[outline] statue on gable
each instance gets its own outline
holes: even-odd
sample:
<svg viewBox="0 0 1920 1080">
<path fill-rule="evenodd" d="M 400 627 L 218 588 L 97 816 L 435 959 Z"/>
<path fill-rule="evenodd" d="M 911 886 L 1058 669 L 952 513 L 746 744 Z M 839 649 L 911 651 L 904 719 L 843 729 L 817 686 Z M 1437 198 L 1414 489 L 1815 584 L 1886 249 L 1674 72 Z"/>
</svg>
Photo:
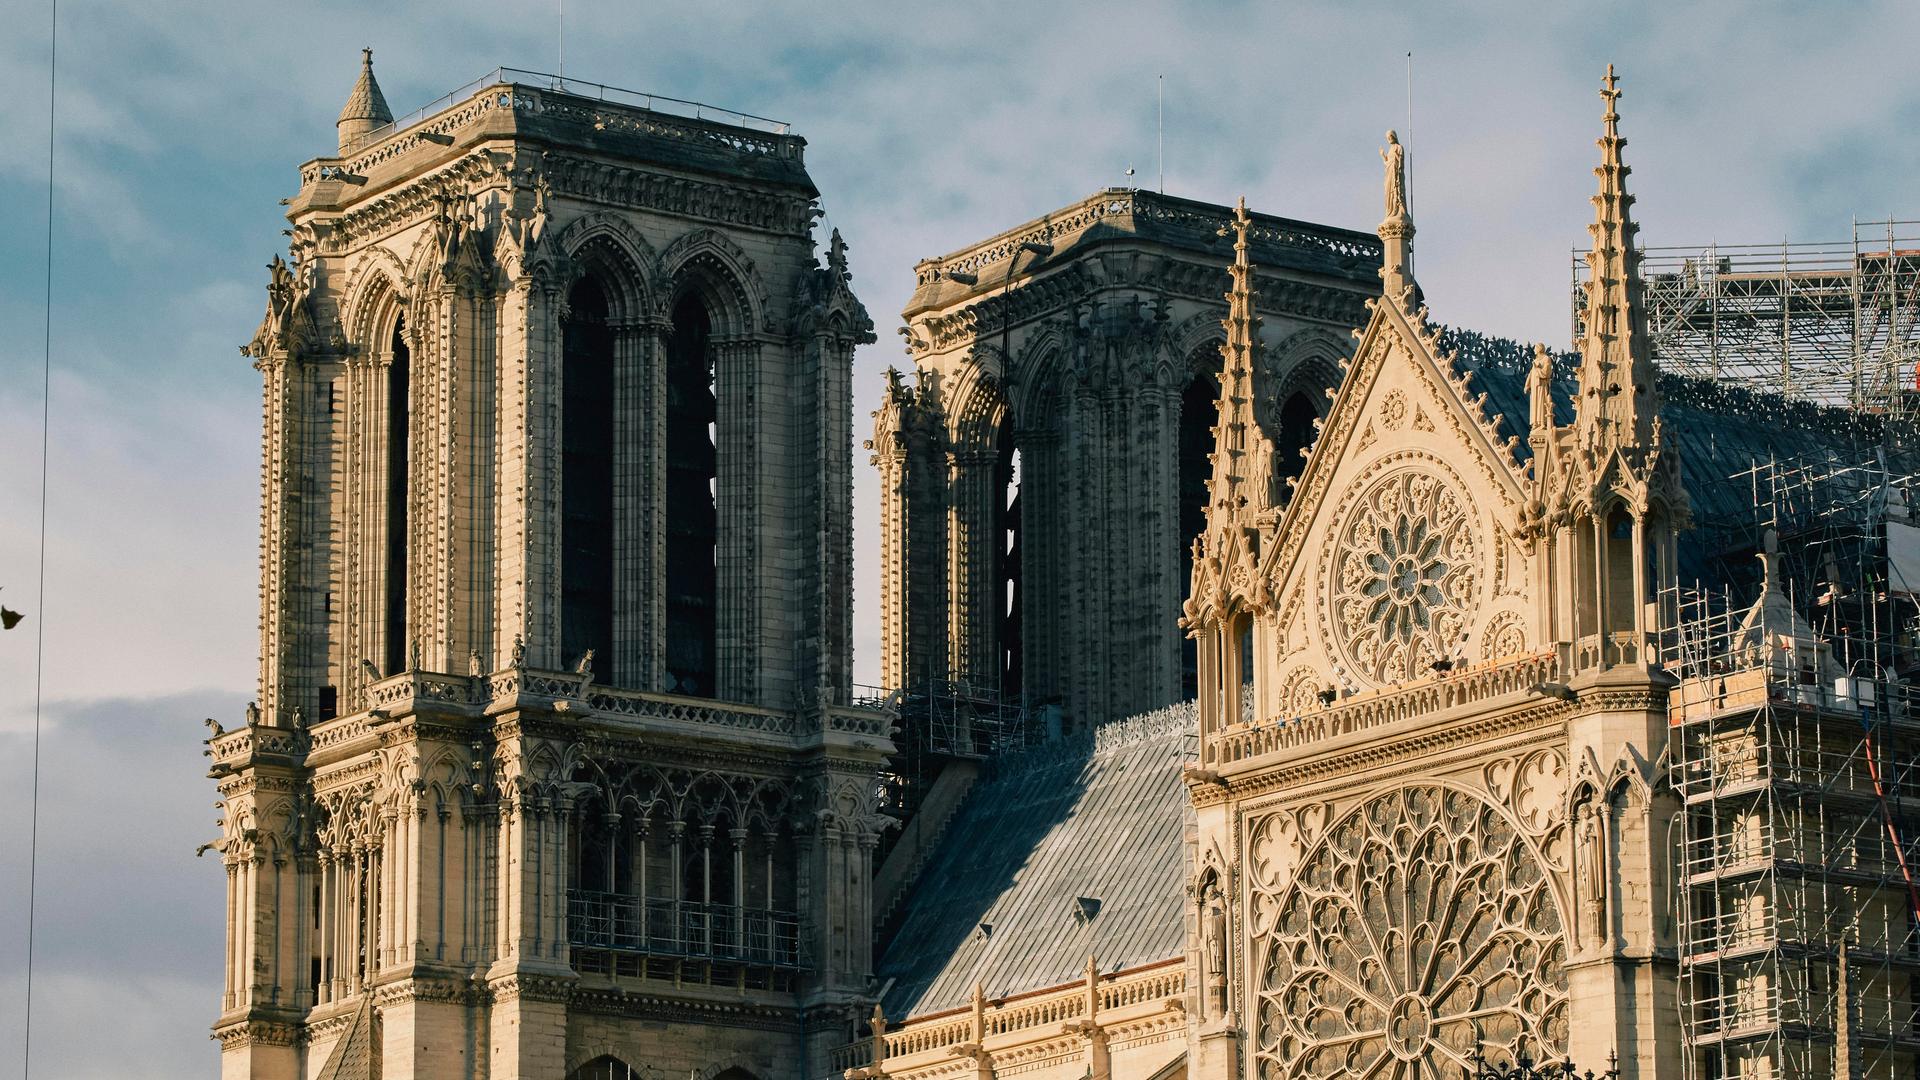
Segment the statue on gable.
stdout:
<svg viewBox="0 0 1920 1080">
<path fill-rule="evenodd" d="M 1385 202 L 1386 218 L 1391 219 L 1408 216 L 1406 193 L 1404 148 L 1393 129 L 1386 132 L 1387 146 L 1379 152 L 1385 164 Z"/>
</svg>

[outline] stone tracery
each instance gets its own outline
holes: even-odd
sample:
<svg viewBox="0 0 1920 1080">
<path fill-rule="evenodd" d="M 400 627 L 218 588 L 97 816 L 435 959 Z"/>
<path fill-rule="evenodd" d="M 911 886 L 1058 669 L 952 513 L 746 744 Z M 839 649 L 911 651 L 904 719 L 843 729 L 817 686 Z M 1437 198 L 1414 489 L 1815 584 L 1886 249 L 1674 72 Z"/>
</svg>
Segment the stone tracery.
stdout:
<svg viewBox="0 0 1920 1080">
<path fill-rule="evenodd" d="M 1479 602 L 1481 545 L 1464 500 L 1436 474 L 1419 467 L 1398 471 L 1376 482 L 1355 501 L 1340 529 L 1330 588 L 1334 638 L 1361 676 L 1381 684 L 1422 676 L 1432 661 L 1451 656 L 1463 640 Z"/>
<path fill-rule="evenodd" d="M 1304 858 L 1283 895 L 1255 896 L 1255 907 L 1278 903 L 1275 928 L 1258 939 L 1252 956 L 1257 997 L 1253 1034 L 1258 1076 L 1272 1080 L 1288 1077 L 1444 1075 L 1462 1067 L 1477 1048 L 1509 1058 L 1523 1042 L 1542 1059 L 1565 1053 L 1568 1031 L 1564 925 L 1537 853 L 1503 812 L 1467 792 L 1426 784 L 1378 794 L 1337 822 Z"/>
</svg>

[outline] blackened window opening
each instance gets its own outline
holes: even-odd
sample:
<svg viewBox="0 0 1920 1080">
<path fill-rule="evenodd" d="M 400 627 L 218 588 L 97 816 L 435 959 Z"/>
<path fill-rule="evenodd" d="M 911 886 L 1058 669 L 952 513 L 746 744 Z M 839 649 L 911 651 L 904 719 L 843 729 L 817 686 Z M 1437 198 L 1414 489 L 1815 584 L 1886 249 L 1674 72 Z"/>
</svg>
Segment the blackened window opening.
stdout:
<svg viewBox="0 0 1920 1080">
<path fill-rule="evenodd" d="M 563 330 L 561 477 L 561 662 L 571 665 L 590 648 L 605 657 L 612 644 L 613 604 L 613 455 L 612 451 L 614 354 L 606 293 L 598 281 L 588 276 L 573 286 Z"/>
<path fill-rule="evenodd" d="M 1281 490 L 1275 494 L 1283 498 L 1289 497 L 1283 481 L 1299 478 L 1305 462 L 1302 452 L 1312 446 L 1316 435 L 1313 424 L 1319 415 L 1306 391 L 1300 391 L 1289 397 L 1280 410 L 1276 451 L 1277 455 L 1276 470 L 1281 481 Z"/>
<path fill-rule="evenodd" d="M 699 297 L 688 295 L 675 304 L 667 347 L 665 618 L 666 678 L 668 692 L 710 697 L 716 693 L 717 585 L 716 573 L 717 519 L 715 500 L 717 461 L 714 433 L 717 418 L 710 317 Z"/>
<path fill-rule="evenodd" d="M 1001 695 L 1008 701 L 1018 701 L 1023 691 L 1022 655 L 1023 651 L 1022 617 L 1021 482 L 1020 457 L 1008 425 L 1002 428 L 994 478 L 995 506 L 993 529 L 994 538 L 997 633 L 1000 655 Z"/>
<path fill-rule="evenodd" d="M 408 654 L 407 631 L 411 380 L 410 353 L 405 334 L 405 318 L 397 320 L 391 337 L 388 376 L 386 587 L 384 619 L 384 673 L 390 674 L 405 668 Z"/>
<path fill-rule="evenodd" d="M 1182 395 L 1178 439 L 1178 536 L 1182 600 L 1191 596 L 1193 569 L 1193 544 L 1205 527 L 1208 482 L 1211 472 L 1210 456 L 1214 448 L 1213 426 L 1217 416 L 1217 387 L 1207 377 L 1194 377 Z M 1196 640 L 1182 636 L 1182 685 L 1184 698 L 1191 699 L 1198 694 L 1198 661 Z"/>
</svg>

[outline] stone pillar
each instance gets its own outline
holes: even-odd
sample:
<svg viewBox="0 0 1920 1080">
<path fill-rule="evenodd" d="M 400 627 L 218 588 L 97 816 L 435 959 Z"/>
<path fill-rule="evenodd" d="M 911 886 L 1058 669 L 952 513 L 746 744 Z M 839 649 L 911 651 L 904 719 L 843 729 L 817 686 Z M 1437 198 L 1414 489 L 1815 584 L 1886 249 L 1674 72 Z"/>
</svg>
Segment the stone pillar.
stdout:
<svg viewBox="0 0 1920 1080">
<path fill-rule="evenodd" d="M 1611 764 L 1612 778 L 1574 813 L 1576 902 L 1572 911 L 1574 948 L 1567 964 L 1570 1015 L 1582 1018 L 1570 1027 L 1569 1054 L 1576 1063 L 1602 1062 L 1617 1051 L 1622 1076 L 1631 1080 L 1678 1080 L 1681 1061 L 1670 1049 L 1678 1043 L 1676 932 L 1669 860 L 1680 806 L 1653 763 L 1662 759 L 1667 735 L 1664 707 L 1669 680 L 1662 674 L 1615 667 L 1574 677 L 1575 714 L 1569 725 L 1571 758 Z"/>
<path fill-rule="evenodd" d="M 230 776 L 222 786 L 224 835 L 216 845 L 226 874 L 226 910 L 225 973 L 220 1016 L 213 1029 L 222 1046 L 222 1077 L 273 1079 L 295 1075 L 297 1025 L 307 1006 L 299 990 L 305 978 L 305 965 L 297 959 L 300 924 L 292 901 L 302 888 L 288 823 L 282 818 L 263 818 L 253 792 L 263 783 L 277 788 L 288 780 L 279 768 L 260 776 L 255 765 Z"/>
<path fill-rule="evenodd" d="M 516 640 L 525 642 L 528 665 L 553 669 L 562 663 L 559 654 L 560 400 L 561 324 L 564 317 L 564 292 L 550 274 L 526 275 L 511 284 L 500 307 L 497 428 L 498 485 L 503 501 L 497 506 L 495 551 L 497 604 L 493 639 L 500 650 L 510 650 Z M 504 667 L 503 657 L 494 657 L 492 667 Z"/>
<path fill-rule="evenodd" d="M 762 522 L 759 489 L 762 478 L 759 376 L 761 343 L 750 336 L 712 342 L 717 416 L 714 430 L 717 454 L 716 505 L 718 544 L 716 555 L 716 695 L 724 700 L 761 701 L 759 551 Z"/>
<path fill-rule="evenodd" d="M 453 516 L 447 524 L 449 572 L 446 585 L 449 595 L 450 625 L 436 671 L 466 672 L 469 656 L 476 655 L 491 669 L 502 644 L 495 639 L 495 555 L 498 478 L 496 467 L 498 380 L 494 303 L 477 289 L 468 284 L 457 291 L 452 306 L 454 316 L 450 331 L 452 385 L 451 435 L 453 462 L 450 509 Z"/>
<path fill-rule="evenodd" d="M 664 659 L 664 642 L 656 630 L 664 621 L 664 585 L 662 580 L 664 481 L 664 450 L 660 421 L 664 398 L 664 325 L 652 319 L 636 319 L 614 324 L 615 395 L 613 448 L 614 518 L 614 566 L 613 655 L 606 659 L 607 683 L 621 687 L 659 689 Z"/>
</svg>

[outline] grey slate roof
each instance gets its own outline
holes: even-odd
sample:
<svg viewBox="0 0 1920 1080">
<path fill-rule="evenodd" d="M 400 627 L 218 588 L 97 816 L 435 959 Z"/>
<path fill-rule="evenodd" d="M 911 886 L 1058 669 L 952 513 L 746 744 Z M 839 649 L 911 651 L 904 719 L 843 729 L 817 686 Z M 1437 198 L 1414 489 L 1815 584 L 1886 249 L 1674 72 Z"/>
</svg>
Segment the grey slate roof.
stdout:
<svg viewBox="0 0 1920 1080">
<path fill-rule="evenodd" d="M 1716 382 L 1661 373 L 1661 417 L 1665 431 L 1679 448 L 1683 480 L 1691 501 L 1696 527 L 1680 537 L 1681 583 L 1724 584 L 1729 564 L 1744 570 L 1751 564 L 1752 489 L 1735 475 L 1765 461 L 1829 460 L 1839 465 L 1871 461 L 1884 433 L 1878 417 L 1799 401 Z M 1457 366 L 1475 373 L 1471 389 L 1487 393 L 1487 415 L 1502 414 L 1501 433 L 1520 437 L 1522 461 L 1532 452 L 1525 442 L 1530 430 L 1526 378 L 1533 360 L 1530 345 L 1449 327 L 1441 332 L 1442 348 L 1457 350 Z M 1557 352 L 1553 386 L 1556 424 L 1572 422 L 1578 355 Z M 1920 472 L 1920 460 L 1904 460 L 1905 467 Z M 1918 454 L 1894 452 L 1895 459 L 1917 458 Z"/>
<path fill-rule="evenodd" d="M 1191 756 L 1196 713 L 1189 703 L 1105 725 L 1095 734 L 1006 756 L 975 784 L 914 887 L 898 929 L 877 966 L 881 980 L 893 979 L 882 1006 L 896 1020 L 957 1007 L 968 1002 L 976 979 L 993 998 L 1081 979 L 1090 952 L 1104 972 L 1179 956 L 1186 946 L 1182 893 L 1187 795 L 1178 771 Z M 1081 897 L 1099 902 L 1092 919 L 1075 919 Z"/>
</svg>

